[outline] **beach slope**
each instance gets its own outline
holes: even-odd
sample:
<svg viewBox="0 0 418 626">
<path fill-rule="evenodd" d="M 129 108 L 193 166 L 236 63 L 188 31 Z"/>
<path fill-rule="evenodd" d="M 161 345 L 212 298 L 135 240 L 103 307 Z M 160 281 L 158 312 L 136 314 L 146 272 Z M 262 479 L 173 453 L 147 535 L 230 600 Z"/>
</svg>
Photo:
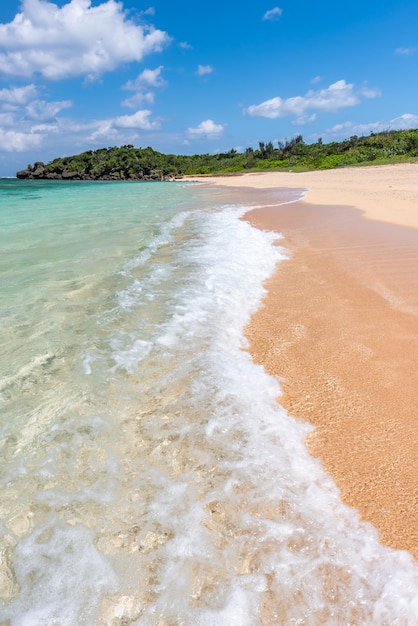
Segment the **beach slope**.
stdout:
<svg viewBox="0 0 418 626">
<path fill-rule="evenodd" d="M 277 172 L 226 177 L 192 178 L 211 185 L 269 190 L 284 188 L 304 190 L 303 200 L 280 206 L 269 201 L 267 206 L 249 211 L 245 218 L 257 227 L 281 232 L 285 236 L 281 243 L 289 251 L 289 259 L 279 264 L 276 273 L 267 283 L 268 294 L 261 309 L 254 315 L 247 331 L 253 358 L 279 379 L 282 391 L 279 401 L 294 417 L 306 420 L 316 427 L 306 440 L 310 453 L 318 458 L 340 487 L 342 500 L 360 511 L 362 518 L 376 525 L 382 542 L 395 548 L 407 549 L 418 558 L 418 529 L 416 523 L 418 503 L 418 419 L 418 164 L 395 165 L 297 173 Z M 260 191 L 260 205 L 265 197 Z"/>
</svg>

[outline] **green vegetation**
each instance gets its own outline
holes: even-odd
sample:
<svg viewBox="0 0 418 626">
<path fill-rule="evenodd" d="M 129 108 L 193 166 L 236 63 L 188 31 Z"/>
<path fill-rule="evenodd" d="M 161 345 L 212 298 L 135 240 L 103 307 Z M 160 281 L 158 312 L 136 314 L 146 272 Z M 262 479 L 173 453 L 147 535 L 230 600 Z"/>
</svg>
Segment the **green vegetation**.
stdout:
<svg viewBox="0 0 418 626">
<path fill-rule="evenodd" d="M 39 162 L 16 174 L 20 178 L 44 178 L 126 180 L 165 180 L 185 175 L 202 174 L 223 174 L 247 171 L 291 169 L 297 170 L 327 169 L 348 166 L 378 164 L 418 160 L 418 129 L 411 130 L 387 131 L 360 137 L 355 135 L 344 141 L 325 144 L 320 138 L 316 143 L 306 144 L 301 135 L 277 144 L 260 142 L 258 149 L 247 148 L 242 154 L 233 149 L 225 153 L 187 156 L 181 155 L 166 155 L 155 151 L 149 147 L 142 149 L 129 145 L 84 152 L 75 156 L 58 158 L 45 165 Z"/>
</svg>

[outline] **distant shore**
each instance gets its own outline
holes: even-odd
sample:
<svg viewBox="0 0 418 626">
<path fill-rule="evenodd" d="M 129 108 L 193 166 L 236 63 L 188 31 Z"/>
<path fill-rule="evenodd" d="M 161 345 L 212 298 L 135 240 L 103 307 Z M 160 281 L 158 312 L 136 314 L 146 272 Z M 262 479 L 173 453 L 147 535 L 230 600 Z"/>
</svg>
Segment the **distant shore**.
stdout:
<svg viewBox="0 0 418 626">
<path fill-rule="evenodd" d="M 308 448 L 334 478 L 345 502 L 359 510 L 363 518 L 377 526 L 382 542 L 395 548 L 408 550 L 418 559 L 418 528 L 416 522 L 418 503 L 418 460 L 416 452 L 418 443 L 418 268 L 418 163 L 340 169 L 302 173 L 278 172 L 222 177 L 192 177 L 188 179 L 215 186 L 264 189 L 287 188 L 306 189 L 304 199 L 293 204 L 254 209 L 245 218 L 257 227 L 283 232 L 283 244 L 289 251 L 289 260 L 279 264 L 276 274 L 267 282 L 268 293 L 263 306 L 253 317 L 247 331 L 253 358 L 279 379 L 282 390 L 280 402 L 293 416 L 310 422 L 317 427 L 307 439 Z"/>
</svg>

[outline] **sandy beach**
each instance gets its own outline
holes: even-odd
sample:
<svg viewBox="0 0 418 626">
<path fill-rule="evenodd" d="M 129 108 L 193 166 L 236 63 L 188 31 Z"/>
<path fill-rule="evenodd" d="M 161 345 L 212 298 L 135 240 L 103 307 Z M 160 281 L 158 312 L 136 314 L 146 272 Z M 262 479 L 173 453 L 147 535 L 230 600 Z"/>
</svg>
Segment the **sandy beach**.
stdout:
<svg viewBox="0 0 418 626">
<path fill-rule="evenodd" d="M 281 232 L 284 236 L 282 244 L 288 251 L 289 259 L 279 264 L 276 273 L 267 283 L 268 293 L 263 306 L 254 316 L 247 330 L 252 357 L 279 379 L 282 391 L 280 402 L 293 416 L 310 422 L 315 428 L 306 441 L 310 453 L 319 458 L 340 489 L 343 501 L 359 510 L 363 519 L 373 523 L 378 530 L 381 542 L 395 548 L 408 550 L 418 558 L 418 528 L 416 522 L 418 503 L 418 421 L 416 417 L 418 404 L 418 164 L 394 165 L 299 173 L 290 172 L 249 174 L 239 176 L 192 178 L 211 185 L 269 190 L 284 188 L 305 190 L 304 199 L 291 204 L 258 208 L 246 214 L 246 218 L 257 227 Z"/>
</svg>

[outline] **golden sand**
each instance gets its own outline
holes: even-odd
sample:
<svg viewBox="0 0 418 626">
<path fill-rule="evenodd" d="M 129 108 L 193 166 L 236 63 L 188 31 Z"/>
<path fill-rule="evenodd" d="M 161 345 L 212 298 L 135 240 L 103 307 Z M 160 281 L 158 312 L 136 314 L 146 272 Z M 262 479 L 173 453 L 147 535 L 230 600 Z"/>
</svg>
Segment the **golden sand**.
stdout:
<svg viewBox="0 0 418 626">
<path fill-rule="evenodd" d="M 327 206 L 345 205 L 360 209 L 365 218 L 418 228 L 418 163 L 393 165 L 349 168 L 299 173 L 287 172 L 255 173 L 233 176 L 220 176 L 216 177 L 198 176 L 189 179 L 213 185 L 220 185 L 226 187 L 241 187 L 265 189 L 280 188 L 304 188 L 309 190 L 306 199 L 309 203 Z"/>
<path fill-rule="evenodd" d="M 284 234 L 283 244 L 289 251 L 289 259 L 279 264 L 276 274 L 267 282 L 268 293 L 263 306 L 254 316 L 247 330 L 252 357 L 279 379 L 283 394 L 279 401 L 295 417 L 309 421 L 317 427 L 307 440 L 308 449 L 334 478 L 346 503 L 357 508 L 363 517 L 378 528 L 382 542 L 393 547 L 408 550 L 418 557 L 418 278 L 418 164 L 410 164 L 304 173 L 271 173 L 205 179 L 209 184 L 269 189 L 281 187 L 310 188 L 303 200 L 293 204 L 250 211 L 245 217 L 257 227 L 278 230 Z"/>
</svg>

